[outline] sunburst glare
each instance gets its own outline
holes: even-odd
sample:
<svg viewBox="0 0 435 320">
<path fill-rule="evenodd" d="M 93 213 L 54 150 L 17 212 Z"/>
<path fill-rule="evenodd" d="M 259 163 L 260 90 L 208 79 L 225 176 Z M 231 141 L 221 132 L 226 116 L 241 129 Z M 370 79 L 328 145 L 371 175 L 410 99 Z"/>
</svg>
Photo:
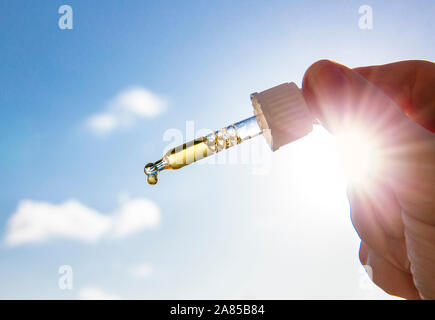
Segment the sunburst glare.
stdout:
<svg viewBox="0 0 435 320">
<path fill-rule="evenodd" d="M 336 137 L 336 143 L 338 159 L 344 176 L 348 183 L 360 185 L 368 181 L 368 177 L 373 176 L 379 169 L 380 165 L 378 148 L 377 145 L 376 140 L 362 129 L 351 128 L 341 131 Z"/>
</svg>

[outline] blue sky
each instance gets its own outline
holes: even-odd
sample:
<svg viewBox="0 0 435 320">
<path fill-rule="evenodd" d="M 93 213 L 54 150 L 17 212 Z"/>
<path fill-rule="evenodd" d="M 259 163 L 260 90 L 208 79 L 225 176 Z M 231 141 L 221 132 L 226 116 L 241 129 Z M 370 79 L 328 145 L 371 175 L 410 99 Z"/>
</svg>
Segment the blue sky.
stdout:
<svg viewBox="0 0 435 320">
<path fill-rule="evenodd" d="M 432 1 L 185 1 L 74 1 L 1 1 L 0 6 L 0 173 L 0 298 L 86 298 L 96 292 L 123 298 L 384 298 L 389 297 L 377 288 L 360 286 L 363 279 L 357 256 L 358 240 L 351 224 L 343 179 L 339 175 L 331 136 L 319 127 L 309 136 L 272 154 L 261 137 L 251 143 L 226 153 L 227 158 L 255 148 L 268 169 L 266 175 L 256 172 L 258 164 L 195 164 L 175 172 L 162 173 L 159 184 L 153 187 L 146 186 L 143 165 L 158 159 L 169 142 L 162 139 L 167 129 L 177 129 L 185 136 L 186 121 L 194 120 L 195 130 L 205 128 L 216 129 L 252 115 L 249 94 L 285 82 L 293 81 L 300 85 L 304 72 L 311 63 L 324 58 L 332 59 L 352 67 L 410 59 L 435 59 L 434 22 L 435 7 Z M 7 244 L 8 225 L 23 200 L 54 205 L 54 215 L 61 205 L 72 199 L 92 211 L 98 217 L 115 224 L 93 242 L 60 234 L 41 241 L 29 241 L 16 245 Z M 152 226 L 144 220 L 142 229 L 116 238 L 116 219 L 134 199 L 150 201 L 157 206 L 158 222 Z M 165 105 L 156 116 L 150 117 L 118 108 L 117 104 L 134 87 Z M 114 117 L 128 116 L 125 124 L 103 135 L 95 133 L 87 124 L 90 116 L 107 112 Z M 71 265 L 74 276 L 74 289 L 61 291 L 58 286 L 60 265 Z M 359 7 L 364 4 L 373 6 L 373 30 L 358 29 Z M 73 8 L 73 30 L 60 30 L 58 8 L 65 3 Z M 131 272 L 141 267 L 150 272 Z M 149 205 L 142 203 L 147 216 Z"/>
</svg>

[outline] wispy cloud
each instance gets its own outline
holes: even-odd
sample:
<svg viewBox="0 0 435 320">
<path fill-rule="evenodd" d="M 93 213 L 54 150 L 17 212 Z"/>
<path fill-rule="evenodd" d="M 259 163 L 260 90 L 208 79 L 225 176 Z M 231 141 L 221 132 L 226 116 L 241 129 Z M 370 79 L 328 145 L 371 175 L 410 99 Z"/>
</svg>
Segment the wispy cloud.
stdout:
<svg viewBox="0 0 435 320">
<path fill-rule="evenodd" d="M 22 200 L 18 205 L 16 210 L 8 220 L 5 241 L 8 246 L 15 246 L 30 243 L 40 243 L 55 239 L 65 238 L 87 242 L 95 242 L 104 237 L 122 238 L 143 230 L 156 227 L 160 220 L 160 210 L 154 202 L 146 199 L 137 198 L 124 201 L 118 209 L 111 214 L 104 214 L 86 206 L 75 200 L 70 200 L 60 204 L 27 200 Z"/>
<path fill-rule="evenodd" d="M 117 238 L 121 238 L 137 232 L 143 229 L 157 226 L 160 220 L 159 208 L 152 201 L 141 199 L 134 199 L 123 203 L 121 210 L 113 215 L 113 236 Z"/>
<path fill-rule="evenodd" d="M 151 118 L 156 116 L 163 112 L 167 103 L 163 98 L 142 87 L 131 87 L 122 91 L 109 101 L 104 110 L 101 112 L 90 115 L 86 120 L 86 125 L 90 130 L 99 135 L 104 135 L 109 133 L 116 129 L 128 127 L 132 126 L 138 118 Z"/>
<path fill-rule="evenodd" d="M 78 294 L 78 299 L 83 300 L 120 300 L 121 298 L 120 296 L 116 294 L 108 293 L 98 288 L 94 287 L 85 287 L 80 290 Z"/>
<path fill-rule="evenodd" d="M 129 270 L 129 272 L 133 277 L 138 278 L 144 278 L 149 277 L 153 272 L 153 266 L 147 263 L 143 263 L 131 267 Z"/>
</svg>

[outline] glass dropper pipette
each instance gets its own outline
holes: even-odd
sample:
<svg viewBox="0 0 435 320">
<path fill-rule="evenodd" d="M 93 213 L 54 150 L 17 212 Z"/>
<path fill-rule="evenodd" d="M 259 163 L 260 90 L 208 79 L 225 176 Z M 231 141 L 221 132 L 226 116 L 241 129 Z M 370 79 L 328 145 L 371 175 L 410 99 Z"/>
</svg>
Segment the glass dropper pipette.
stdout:
<svg viewBox="0 0 435 320">
<path fill-rule="evenodd" d="M 147 176 L 147 182 L 152 185 L 158 182 L 157 176 L 159 172 L 168 169 L 178 169 L 199 160 L 234 146 L 261 134 L 263 135 L 273 151 L 286 144 L 308 134 L 313 129 L 313 118 L 307 107 L 301 92 L 295 83 L 285 83 L 258 93 L 251 94 L 251 98 L 254 109 L 254 116 L 232 124 L 226 127 L 169 150 L 161 159 L 153 163 L 149 163 L 144 167 L 144 172 Z"/>
<path fill-rule="evenodd" d="M 171 149 L 159 160 L 153 163 L 150 163 L 145 166 L 144 171 L 147 176 L 147 182 L 150 184 L 157 184 L 157 174 L 161 171 L 167 169 L 179 169 L 189 164 L 229 148 L 254 137 L 261 134 L 262 130 L 259 126 L 256 115 L 244 120 L 235 123 L 207 135 L 193 140 L 177 147 Z"/>
</svg>

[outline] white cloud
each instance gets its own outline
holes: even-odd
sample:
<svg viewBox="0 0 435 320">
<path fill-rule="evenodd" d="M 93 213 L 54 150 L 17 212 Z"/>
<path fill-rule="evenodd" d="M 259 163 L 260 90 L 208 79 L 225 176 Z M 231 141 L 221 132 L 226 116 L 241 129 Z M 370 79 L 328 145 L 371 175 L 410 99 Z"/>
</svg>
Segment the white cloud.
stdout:
<svg viewBox="0 0 435 320">
<path fill-rule="evenodd" d="M 111 114 L 107 113 L 102 113 L 98 114 L 95 114 L 91 116 L 87 119 L 87 123 L 89 127 L 97 133 L 100 134 L 104 134 L 113 130 L 114 129 L 118 126 L 118 122 L 115 116 Z"/>
<path fill-rule="evenodd" d="M 83 205 L 79 202 L 74 200 L 70 200 L 58 205 L 45 202 L 39 202 L 28 200 L 24 200 L 20 202 L 16 211 L 9 220 L 7 230 L 6 243 L 12 245 L 16 245 L 28 242 L 42 242 L 55 237 L 62 237 L 74 239 L 78 239 L 89 242 L 94 242 L 110 229 L 111 225 L 111 218 Z"/>
<path fill-rule="evenodd" d="M 119 93 L 115 98 L 110 104 L 110 108 L 119 112 L 127 112 L 140 117 L 154 117 L 162 112 L 165 104 L 164 100 L 148 90 L 144 88 L 140 87 L 133 87 Z"/>
<path fill-rule="evenodd" d="M 158 207 L 151 201 L 143 199 L 135 199 L 124 202 L 120 211 L 113 216 L 114 223 L 113 228 L 114 237 L 124 237 L 130 234 L 135 233 L 145 228 L 152 228 L 157 226 L 160 219 L 160 215 Z M 147 211 L 147 215 L 143 213 Z"/>
<path fill-rule="evenodd" d="M 137 118 L 151 118 L 156 116 L 163 112 L 166 106 L 166 101 L 149 90 L 142 87 L 130 87 L 120 92 L 110 101 L 102 112 L 91 115 L 86 119 L 86 123 L 87 127 L 97 134 L 102 135 L 109 133 L 114 130 L 120 128 L 132 126 Z"/>
<path fill-rule="evenodd" d="M 131 267 L 129 271 L 131 275 L 137 278 L 143 278 L 147 277 L 151 275 L 153 271 L 153 266 L 147 263 L 142 263 L 144 264 L 141 264 Z"/>
<path fill-rule="evenodd" d="M 85 287 L 80 290 L 78 294 L 78 299 L 83 300 L 120 300 L 121 298 L 119 295 L 108 293 L 98 288 L 92 287 Z"/>
<path fill-rule="evenodd" d="M 30 243 L 39 243 L 58 238 L 62 238 L 78 240 L 85 242 L 96 242 L 105 236 L 109 237 L 122 238 L 143 230 L 156 227 L 160 220 L 160 211 L 157 205 L 149 200 L 139 198 L 126 200 L 113 214 L 103 214 L 82 204 L 76 200 L 70 200 L 60 204 L 54 204 L 29 200 L 21 200 L 16 210 L 8 220 L 5 241 L 6 245 L 15 246 Z"/>
</svg>

